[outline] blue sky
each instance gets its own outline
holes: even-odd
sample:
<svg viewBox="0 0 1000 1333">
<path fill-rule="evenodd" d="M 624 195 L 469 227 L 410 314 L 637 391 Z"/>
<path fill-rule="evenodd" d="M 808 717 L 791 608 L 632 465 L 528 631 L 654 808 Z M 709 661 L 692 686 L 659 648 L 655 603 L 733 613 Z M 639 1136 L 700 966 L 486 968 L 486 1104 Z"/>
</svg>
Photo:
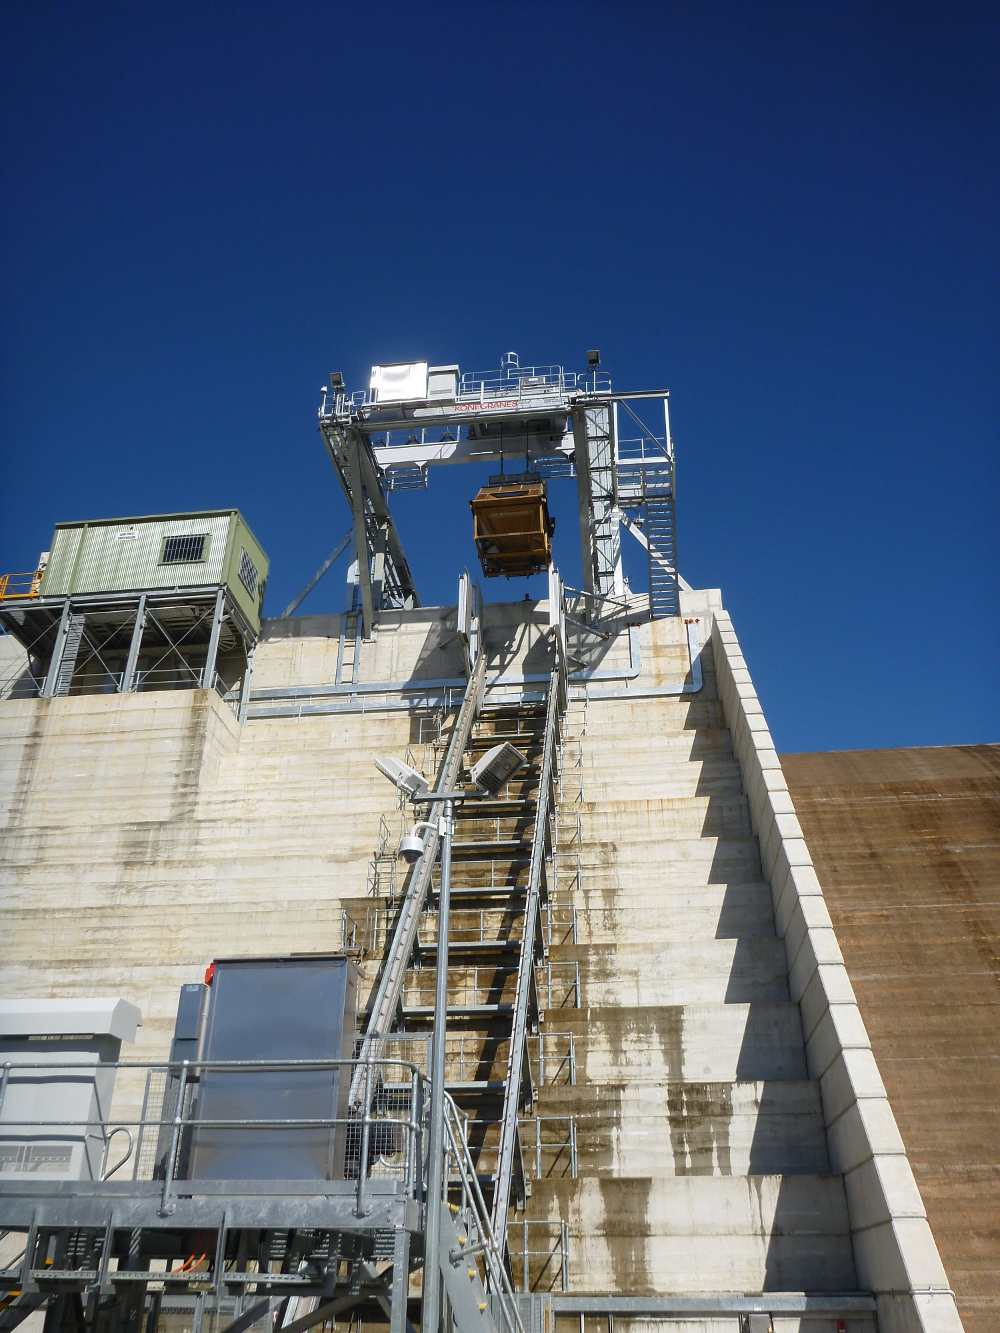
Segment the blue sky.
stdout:
<svg viewBox="0 0 1000 1333">
<path fill-rule="evenodd" d="M 416 359 L 492 368 L 504 351 L 577 369 L 596 345 L 617 388 L 669 387 L 677 457 L 680 564 L 689 583 L 722 587 L 780 751 L 1000 741 L 998 595 L 1000 8 L 995 3 L 339 5 L 325 3 L 97 5 L 7 1 L 0 9 L 0 569 L 28 569 L 60 520 L 238 505 L 272 557 L 267 609 L 277 615 L 347 529 L 347 509 L 315 428 L 320 385 L 334 368 L 360 388 L 373 362 Z M 458 571 L 475 561 L 467 501 L 483 478 L 471 467 L 432 472 L 430 492 L 393 501 L 424 602 L 453 602 Z M 570 482 L 554 498 L 557 561 L 571 583 L 581 568 Z M 302 608 L 339 610 L 345 560 Z M 523 596 L 525 583 L 487 586 L 490 598 Z"/>
</svg>

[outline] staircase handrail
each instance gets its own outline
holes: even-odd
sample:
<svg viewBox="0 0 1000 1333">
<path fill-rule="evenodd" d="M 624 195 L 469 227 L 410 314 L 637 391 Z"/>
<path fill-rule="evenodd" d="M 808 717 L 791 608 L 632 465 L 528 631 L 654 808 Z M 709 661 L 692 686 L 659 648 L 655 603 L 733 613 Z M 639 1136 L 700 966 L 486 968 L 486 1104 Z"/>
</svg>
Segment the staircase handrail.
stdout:
<svg viewBox="0 0 1000 1333">
<path fill-rule="evenodd" d="M 463 1190 L 463 1196 L 469 1200 L 479 1237 L 477 1241 L 465 1250 L 466 1254 L 477 1252 L 482 1253 L 487 1275 L 487 1289 L 495 1298 L 501 1309 L 507 1328 L 514 1333 L 525 1333 L 518 1309 L 517 1299 L 504 1260 L 504 1249 L 497 1241 L 468 1146 L 457 1107 L 451 1095 L 446 1092 L 444 1096 L 446 1130 Z"/>
</svg>

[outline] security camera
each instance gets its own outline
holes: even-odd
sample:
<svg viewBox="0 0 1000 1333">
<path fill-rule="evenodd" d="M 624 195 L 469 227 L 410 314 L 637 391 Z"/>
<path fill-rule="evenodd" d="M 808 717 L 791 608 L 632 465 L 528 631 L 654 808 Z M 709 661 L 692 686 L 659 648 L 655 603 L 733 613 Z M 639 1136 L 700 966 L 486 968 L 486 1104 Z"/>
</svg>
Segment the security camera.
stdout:
<svg viewBox="0 0 1000 1333">
<path fill-rule="evenodd" d="M 496 796 L 509 779 L 527 763 L 526 757 L 508 742 L 503 742 L 489 750 L 470 770 L 470 776 L 478 788 L 492 796 Z"/>
<path fill-rule="evenodd" d="M 400 856 L 409 864 L 414 864 L 419 860 L 425 850 L 422 838 L 415 832 L 410 832 L 401 838 L 398 850 Z"/>
<path fill-rule="evenodd" d="M 425 850 L 424 841 L 418 830 L 427 829 L 435 829 L 440 836 L 444 831 L 444 821 L 420 821 L 414 825 L 410 832 L 402 837 L 399 844 L 398 853 L 409 864 L 413 864 L 420 859 Z"/>
</svg>

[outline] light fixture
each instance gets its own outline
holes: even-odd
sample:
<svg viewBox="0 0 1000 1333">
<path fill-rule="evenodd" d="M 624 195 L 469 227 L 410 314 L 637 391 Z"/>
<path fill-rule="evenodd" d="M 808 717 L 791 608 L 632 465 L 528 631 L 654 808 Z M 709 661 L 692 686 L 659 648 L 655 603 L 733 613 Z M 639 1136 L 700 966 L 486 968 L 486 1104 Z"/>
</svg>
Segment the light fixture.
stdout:
<svg viewBox="0 0 1000 1333">
<path fill-rule="evenodd" d="M 478 788 L 495 797 L 509 779 L 527 763 L 526 757 L 508 742 L 503 742 L 488 751 L 470 770 L 470 776 Z"/>
<path fill-rule="evenodd" d="M 588 350 L 587 357 L 588 367 L 592 370 L 596 370 L 600 364 L 600 353 L 598 349 Z"/>
<path fill-rule="evenodd" d="M 330 379 L 332 388 L 335 390 L 343 390 L 344 386 L 344 380 L 341 372 L 331 372 Z"/>
<path fill-rule="evenodd" d="M 428 792 L 428 782 L 418 771 L 409 765 L 393 757 L 375 758 L 375 767 L 400 790 L 410 797 Z"/>
</svg>

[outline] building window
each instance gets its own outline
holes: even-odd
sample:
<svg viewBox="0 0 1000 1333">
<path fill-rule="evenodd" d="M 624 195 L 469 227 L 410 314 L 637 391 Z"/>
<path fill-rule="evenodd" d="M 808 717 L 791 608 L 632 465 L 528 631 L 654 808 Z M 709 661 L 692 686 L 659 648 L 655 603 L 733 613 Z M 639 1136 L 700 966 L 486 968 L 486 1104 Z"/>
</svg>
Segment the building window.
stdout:
<svg viewBox="0 0 1000 1333">
<path fill-rule="evenodd" d="M 256 596 L 258 581 L 258 573 L 245 548 L 241 548 L 241 555 L 238 573 L 241 581 L 251 597 Z"/>
<path fill-rule="evenodd" d="M 169 536 L 165 538 L 160 563 L 166 565 L 203 562 L 206 557 L 206 545 L 208 541 L 208 534 Z"/>
</svg>

